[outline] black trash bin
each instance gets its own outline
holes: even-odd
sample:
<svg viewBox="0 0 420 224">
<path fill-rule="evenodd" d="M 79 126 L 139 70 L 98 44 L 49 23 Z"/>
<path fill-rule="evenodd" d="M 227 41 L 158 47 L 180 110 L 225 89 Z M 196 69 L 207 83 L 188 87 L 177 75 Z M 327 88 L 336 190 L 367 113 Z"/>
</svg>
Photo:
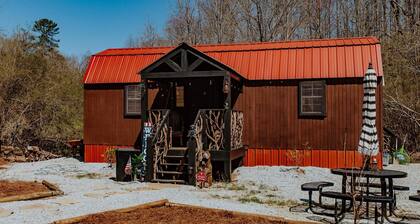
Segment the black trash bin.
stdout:
<svg viewBox="0 0 420 224">
<path fill-rule="evenodd" d="M 127 164 L 129 158 L 134 155 L 138 155 L 141 153 L 140 150 L 132 148 L 120 148 L 116 149 L 116 180 L 119 181 L 132 181 L 132 177 L 128 175 L 126 175 L 124 171 Z"/>
</svg>

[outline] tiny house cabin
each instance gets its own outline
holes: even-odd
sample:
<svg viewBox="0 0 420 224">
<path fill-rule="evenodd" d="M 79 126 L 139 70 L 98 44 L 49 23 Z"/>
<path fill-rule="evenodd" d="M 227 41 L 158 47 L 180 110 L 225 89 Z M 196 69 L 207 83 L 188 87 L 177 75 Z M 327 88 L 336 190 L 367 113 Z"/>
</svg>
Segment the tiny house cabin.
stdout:
<svg viewBox="0 0 420 224">
<path fill-rule="evenodd" d="M 193 146 L 195 155 L 202 150 L 210 152 L 213 167 L 221 167 L 221 173 L 229 178 L 231 170 L 238 165 L 252 166 L 263 165 L 293 165 L 326 167 L 331 168 L 361 166 L 362 158 L 357 149 L 362 122 L 363 77 L 369 63 L 373 64 L 381 85 L 383 74 L 380 44 L 375 37 L 292 41 L 257 43 L 240 43 L 190 46 L 184 43 L 174 47 L 160 47 L 108 49 L 91 56 L 84 78 L 84 137 L 86 162 L 104 162 L 104 151 L 110 147 L 131 147 L 141 149 L 146 143 L 152 149 L 153 159 L 150 166 L 157 172 L 175 175 L 178 169 L 165 170 L 163 165 L 170 166 L 169 157 L 181 159 L 171 164 L 198 165 L 188 160 L 195 156 L 187 151 Z M 377 86 L 377 123 L 381 150 L 383 145 L 382 120 L 382 85 Z M 142 141 L 144 126 L 152 126 L 153 139 Z M 381 166 L 380 153 L 377 160 Z"/>
</svg>

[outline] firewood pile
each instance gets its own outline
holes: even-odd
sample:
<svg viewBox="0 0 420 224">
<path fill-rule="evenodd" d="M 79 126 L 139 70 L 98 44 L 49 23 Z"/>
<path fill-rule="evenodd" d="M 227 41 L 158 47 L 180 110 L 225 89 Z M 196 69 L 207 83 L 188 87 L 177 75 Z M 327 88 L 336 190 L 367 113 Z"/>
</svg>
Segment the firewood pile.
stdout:
<svg viewBox="0 0 420 224">
<path fill-rule="evenodd" d="M 1 146 L 0 149 L 0 157 L 9 162 L 29 162 L 46 160 L 56 158 L 60 157 L 59 156 L 41 149 L 39 147 L 35 146 L 28 146 L 25 148 L 16 147 L 10 146 Z"/>
</svg>

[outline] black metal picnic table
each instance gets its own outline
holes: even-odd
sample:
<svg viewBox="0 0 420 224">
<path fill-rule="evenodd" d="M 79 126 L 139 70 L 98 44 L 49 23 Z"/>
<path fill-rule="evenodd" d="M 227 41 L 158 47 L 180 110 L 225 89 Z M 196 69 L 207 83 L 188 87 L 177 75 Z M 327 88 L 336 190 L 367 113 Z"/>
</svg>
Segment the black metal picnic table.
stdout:
<svg viewBox="0 0 420 224">
<path fill-rule="evenodd" d="M 382 169 L 374 170 L 366 170 L 358 168 L 340 168 L 338 169 L 332 169 L 331 172 L 332 174 L 341 175 L 342 177 L 342 193 L 347 195 L 347 179 L 348 177 L 352 178 L 352 182 L 351 191 L 354 191 L 355 184 L 356 178 L 360 177 L 362 178 L 366 178 L 367 185 L 366 186 L 366 194 L 369 194 L 369 179 L 372 178 L 380 179 L 381 196 L 387 197 L 393 197 L 394 192 L 394 188 L 393 179 L 399 178 L 403 178 L 407 177 L 407 173 L 402 171 Z M 387 209 L 386 203 L 382 203 L 381 209 L 382 215 L 388 221 L 392 223 L 395 222 L 390 220 L 387 214 L 386 207 Z M 394 203 L 390 203 L 389 208 L 392 215 L 394 210 Z M 366 201 L 366 214 L 369 218 L 369 205 Z M 342 209 L 345 209 L 345 202 L 343 199 L 342 205 Z M 388 184 L 386 184 L 386 180 L 388 180 Z M 388 189 L 388 196 L 387 193 L 387 187 Z M 345 211 L 342 211 L 344 215 Z"/>
</svg>

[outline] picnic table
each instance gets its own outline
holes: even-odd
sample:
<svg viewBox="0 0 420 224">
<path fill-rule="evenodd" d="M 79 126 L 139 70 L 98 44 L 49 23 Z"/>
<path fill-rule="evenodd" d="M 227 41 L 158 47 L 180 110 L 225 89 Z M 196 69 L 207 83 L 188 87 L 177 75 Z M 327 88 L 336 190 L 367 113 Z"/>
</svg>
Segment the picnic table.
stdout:
<svg viewBox="0 0 420 224">
<path fill-rule="evenodd" d="M 355 191 L 356 183 L 357 178 L 366 178 L 366 184 L 364 185 L 366 188 L 366 195 L 369 196 L 370 192 L 370 179 L 379 179 L 380 181 L 381 196 L 384 198 L 392 199 L 392 203 L 388 203 L 389 205 L 389 213 L 393 215 L 395 207 L 394 188 L 393 180 L 397 178 L 403 178 L 407 177 L 407 173 L 402 171 L 382 169 L 383 170 L 366 170 L 358 168 L 341 168 L 339 169 L 332 169 L 331 172 L 333 174 L 342 176 L 342 193 L 345 194 L 352 193 Z M 389 222 L 393 223 L 395 222 L 389 219 L 388 214 L 386 202 L 382 202 L 381 211 L 381 215 Z M 347 179 L 351 177 L 351 192 L 347 192 Z M 366 216 L 369 217 L 369 202 L 366 202 Z M 346 201 L 342 199 L 342 209 L 343 215 L 345 212 L 345 207 Z M 355 203 L 352 200 L 351 203 Z"/>
</svg>

